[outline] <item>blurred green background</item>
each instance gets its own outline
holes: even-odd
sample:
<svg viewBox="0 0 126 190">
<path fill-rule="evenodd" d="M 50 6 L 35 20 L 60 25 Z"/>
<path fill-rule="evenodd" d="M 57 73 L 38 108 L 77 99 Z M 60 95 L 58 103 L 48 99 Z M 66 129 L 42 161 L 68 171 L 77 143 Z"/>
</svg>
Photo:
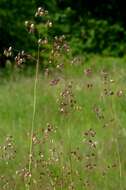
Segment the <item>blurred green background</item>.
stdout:
<svg viewBox="0 0 126 190">
<path fill-rule="evenodd" d="M 31 51 L 35 51 L 36 48 L 33 42 L 33 36 L 29 35 L 26 30 L 24 25 L 24 21 L 34 19 L 34 15 L 36 10 L 39 6 L 43 7 L 49 11 L 50 19 L 54 23 L 53 28 L 50 35 L 54 36 L 57 35 L 65 34 L 70 45 L 71 46 L 73 55 L 84 54 L 95 53 L 110 56 L 124 56 L 126 48 L 126 22 L 125 24 L 126 17 L 125 6 L 124 1 L 120 0 L 80 0 L 76 1 L 72 0 L 24 0 L 26 1 L 18 0 L 12 0 L 14 1 L 6 0 L 0 0 L 0 50 L 1 58 L 4 49 L 11 46 L 18 50 L 24 50 L 28 49 Z"/>
</svg>

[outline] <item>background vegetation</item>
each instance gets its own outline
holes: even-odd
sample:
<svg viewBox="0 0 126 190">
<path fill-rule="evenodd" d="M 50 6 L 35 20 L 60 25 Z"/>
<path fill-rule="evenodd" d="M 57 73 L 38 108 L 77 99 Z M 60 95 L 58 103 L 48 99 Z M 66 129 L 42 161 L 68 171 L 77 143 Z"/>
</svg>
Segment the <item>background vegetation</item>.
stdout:
<svg viewBox="0 0 126 190">
<path fill-rule="evenodd" d="M 6 0 L 0 0 L 0 49 L 2 54 L 4 48 L 6 48 L 10 45 L 15 47 L 17 49 L 27 49 L 30 45 L 30 49 L 34 49 L 31 37 L 27 33 L 24 26 L 24 21 L 31 19 L 34 15 L 35 11 L 38 6 L 42 6 L 47 9 L 48 9 L 52 20 L 54 24 L 52 35 L 58 35 L 65 34 L 67 37 L 73 50 L 73 54 L 81 54 L 82 52 L 91 53 L 101 53 L 105 55 L 123 56 L 125 54 L 126 46 L 126 30 L 125 32 L 126 24 L 125 25 L 126 16 L 124 2 L 117 0 L 108 0 L 96 1 L 78 0 L 77 2 L 70 0 L 71 1 L 65 0 L 32 0 L 20 1 L 16 0 L 12 1 Z"/>
</svg>

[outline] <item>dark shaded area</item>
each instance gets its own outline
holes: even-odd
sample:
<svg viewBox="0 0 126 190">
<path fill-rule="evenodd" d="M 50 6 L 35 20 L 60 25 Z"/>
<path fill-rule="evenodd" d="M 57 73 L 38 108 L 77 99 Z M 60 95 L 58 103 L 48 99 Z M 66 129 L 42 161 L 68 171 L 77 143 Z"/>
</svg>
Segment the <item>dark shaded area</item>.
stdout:
<svg viewBox="0 0 126 190">
<path fill-rule="evenodd" d="M 18 0 L 12 0 L 14 1 L 6 0 L 0 0 L 0 57 L 1 55 L 0 62 L 2 66 L 6 57 L 2 57 L 3 53 L 3 50 L 11 45 L 17 49 L 30 49 L 31 52 L 35 50 L 33 43 L 33 37 L 28 34 L 24 26 L 24 20 L 30 20 L 34 17 L 35 11 L 38 6 L 41 6 L 49 10 L 51 18 L 54 23 L 54 28 L 51 35 L 56 35 L 65 34 L 73 48 L 73 53 L 76 54 L 84 52 L 89 53 L 102 53 L 107 55 L 122 56 L 125 54 L 126 48 L 126 20 L 125 1 L 119 0 L 80 0 L 76 1 L 70 0 L 24 0 L 26 1 Z"/>
</svg>

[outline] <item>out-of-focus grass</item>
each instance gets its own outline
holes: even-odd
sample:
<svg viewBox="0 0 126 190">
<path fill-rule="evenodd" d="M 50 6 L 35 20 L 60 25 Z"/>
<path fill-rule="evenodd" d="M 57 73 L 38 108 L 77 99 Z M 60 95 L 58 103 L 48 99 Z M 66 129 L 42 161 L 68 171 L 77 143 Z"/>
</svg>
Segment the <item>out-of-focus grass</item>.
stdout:
<svg viewBox="0 0 126 190">
<path fill-rule="evenodd" d="M 60 164 L 54 165 L 52 164 L 49 168 L 55 176 L 58 175 L 62 178 L 62 167 L 66 165 L 69 161 L 69 152 L 79 148 L 80 155 L 84 158 L 80 161 L 76 161 L 73 157 L 71 158 L 72 172 L 71 177 L 74 184 L 74 189 L 79 190 L 85 189 L 102 190 L 126 189 L 126 163 L 125 158 L 126 152 L 125 148 L 126 144 L 126 105 L 126 91 L 125 84 L 126 80 L 125 69 L 125 59 L 94 57 L 88 61 L 83 63 L 80 58 L 71 64 L 66 62 L 64 72 L 55 72 L 49 77 L 44 77 L 40 72 L 37 90 L 37 100 L 35 122 L 35 133 L 42 139 L 42 130 L 46 128 L 48 123 L 53 124 L 56 128 L 56 132 L 49 138 L 53 140 L 58 152 L 62 151 L 62 160 Z M 25 189 L 25 182 L 18 179 L 16 171 L 24 167 L 25 163 L 28 158 L 30 137 L 29 136 L 31 125 L 33 106 L 33 93 L 34 77 L 20 77 L 13 73 L 9 80 L 1 82 L 0 91 L 0 140 L 1 146 L 3 145 L 7 136 L 11 136 L 13 137 L 16 150 L 16 153 L 13 159 L 4 159 L 0 158 L 0 176 L 5 176 L 8 180 L 8 185 L 5 189 L 11 189 L 11 181 L 17 181 L 17 185 L 13 186 L 17 190 L 21 189 L 21 190 Z M 69 82 L 69 81 L 73 81 L 73 91 L 77 104 L 80 109 L 70 111 L 69 115 L 62 115 L 59 111 L 57 100 L 60 96 L 60 93 Z M 96 155 L 95 161 L 96 167 L 92 172 L 85 169 L 86 155 L 92 151 L 85 144 L 86 138 L 84 132 L 89 129 L 93 129 L 96 133 L 94 140 L 96 147 L 94 151 Z M 49 186 L 47 178 L 43 178 L 41 181 L 41 187 L 35 185 L 31 185 L 31 189 L 54 189 L 53 186 Z M 59 83 L 55 86 L 50 86 L 50 81 L 56 77 L 60 79 Z M 84 72 L 86 68 L 91 68 L 92 72 L 91 76 L 86 76 Z M 107 78 L 107 84 L 104 84 L 104 78 L 102 74 L 103 70 L 108 73 Z M 48 161 L 48 152 L 50 148 L 50 144 L 47 143 L 45 153 Z M 73 188 L 68 186 L 64 187 L 62 184 L 62 188 L 57 186 L 55 189 L 66 189 Z M 98 118 L 96 109 L 100 110 L 99 114 L 103 115 L 103 118 Z M 35 169 L 35 178 L 39 178 L 39 175 Z M 104 93 L 106 88 L 109 91 L 107 96 Z M 88 84 L 92 84 L 91 88 L 86 87 Z M 2 184 L 0 189 L 4 189 Z M 78 176 L 75 172 L 78 171 Z"/>
</svg>

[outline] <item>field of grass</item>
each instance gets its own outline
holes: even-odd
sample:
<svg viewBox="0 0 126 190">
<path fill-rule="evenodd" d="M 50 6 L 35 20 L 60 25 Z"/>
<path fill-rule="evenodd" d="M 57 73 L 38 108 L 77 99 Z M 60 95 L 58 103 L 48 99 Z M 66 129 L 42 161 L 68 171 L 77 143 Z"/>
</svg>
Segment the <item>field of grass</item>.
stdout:
<svg viewBox="0 0 126 190">
<path fill-rule="evenodd" d="M 85 62 L 78 59 L 65 65 L 64 71 L 56 71 L 47 76 L 40 73 L 37 88 L 37 97 L 34 127 L 34 133 L 32 139 L 33 144 L 31 157 L 31 173 L 28 172 L 29 152 L 31 127 L 33 116 L 33 100 L 34 80 L 33 76 L 24 76 L 14 73 L 7 78 L 1 75 L 0 90 L 0 190 L 23 190 L 28 189 L 29 177 L 30 179 L 30 190 L 102 190 L 126 190 L 126 75 L 125 71 L 126 67 L 125 59 L 114 58 L 92 57 L 89 61 Z"/>
</svg>

